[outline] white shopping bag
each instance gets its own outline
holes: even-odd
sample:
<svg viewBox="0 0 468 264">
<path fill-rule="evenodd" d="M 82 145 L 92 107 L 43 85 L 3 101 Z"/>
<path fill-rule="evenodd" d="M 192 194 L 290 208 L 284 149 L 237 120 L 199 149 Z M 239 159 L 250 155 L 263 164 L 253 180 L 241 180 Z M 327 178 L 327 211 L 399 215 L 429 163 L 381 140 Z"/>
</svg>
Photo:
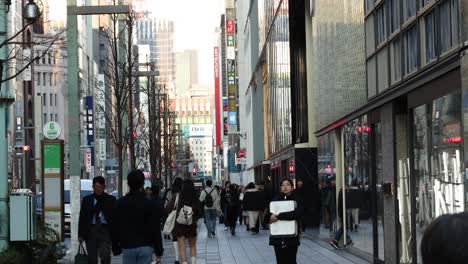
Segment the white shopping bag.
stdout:
<svg viewBox="0 0 468 264">
<path fill-rule="evenodd" d="M 297 221 L 293 220 L 280 220 L 270 225 L 270 232 L 272 236 L 276 236 L 280 237 L 282 236 L 286 237 L 297 236 L 298 232 Z M 296 201 L 288 201 L 275 201 L 270 203 L 270 213 L 277 215 L 283 212 L 288 212 L 293 211 L 296 207 Z"/>
</svg>

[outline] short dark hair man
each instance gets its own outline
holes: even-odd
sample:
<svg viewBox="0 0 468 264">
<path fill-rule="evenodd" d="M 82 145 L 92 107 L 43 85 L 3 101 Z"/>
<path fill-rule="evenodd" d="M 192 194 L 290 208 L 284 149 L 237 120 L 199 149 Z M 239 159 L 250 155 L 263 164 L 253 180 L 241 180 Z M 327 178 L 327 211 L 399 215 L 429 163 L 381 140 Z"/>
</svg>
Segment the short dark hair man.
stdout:
<svg viewBox="0 0 468 264">
<path fill-rule="evenodd" d="M 147 199 L 143 191 L 144 181 L 144 175 L 142 171 L 138 170 L 134 170 L 127 175 L 127 182 L 130 189 L 128 194 L 118 200 L 115 213 L 112 237 L 114 253 L 116 255 L 120 254 L 120 249 L 123 249 L 123 263 L 151 263 L 153 252 L 158 256 L 162 256 L 163 248 L 160 227 L 161 216 L 160 211 L 152 201 Z"/>
<path fill-rule="evenodd" d="M 82 201 L 80 211 L 78 233 L 80 242 L 81 241 L 85 240 L 88 254 L 89 263 L 98 263 L 98 254 L 102 264 L 111 264 L 111 248 L 112 244 L 111 235 L 111 228 L 113 212 L 116 202 L 115 197 L 104 192 L 105 188 L 105 180 L 102 176 L 98 176 L 93 179 L 93 194 L 84 197 Z"/>
<path fill-rule="evenodd" d="M 212 181 L 207 179 L 206 184 L 206 188 L 201 192 L 199 200 L 204 204 L 205 221 L 208 233 L 208 237 L 211 237 L 215 235 L 216 225 L 216 221 L 217 215 L 221 212 L 220 207 L 220 197 L 218 193 L 212 186 Z"/>
</svg>

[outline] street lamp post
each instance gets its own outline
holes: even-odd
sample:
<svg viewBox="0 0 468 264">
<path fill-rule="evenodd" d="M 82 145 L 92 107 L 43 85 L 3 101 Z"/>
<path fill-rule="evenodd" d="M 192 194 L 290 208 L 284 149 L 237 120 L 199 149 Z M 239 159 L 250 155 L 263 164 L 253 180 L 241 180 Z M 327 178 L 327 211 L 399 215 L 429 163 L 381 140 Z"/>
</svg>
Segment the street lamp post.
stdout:
<svg viewBox="0 0 468 264">
<path fill-rule="evenodd" d="M 4 251 L 8 247 L 9 237 L 9 219 L 8 198 L 9 194 L 8 185 L 8 145 L 6 131 L 7 131 L 6 122 L 6 115 L 8 108 L 14 102 L 14 98 L 6 87 L 3 91 L 0 88 L 0 252 Z M 8 28 L 7 21 L 7 14 L 9 11 L 9 5 L 12 1 L 0 1 L 0 8 L 4 13 L 0 15 L 0 24 L 4 27 L 0 30 L 5 33 L 0 36 L 1 44 L 5 44 L 8 38 L 6 33 Z M 32 23 L 39 17 L 40 13 L 38 8 L 34 1 L 30 0 L 28 4 L 24 9 L 23 18 Z M 7 45 L 1 45 L 3 46 L 0 51 L 1 68 L 0 69 L 0 76 L 4 75 L 6 71 L 3 66 L 4 63 L 7 56 Z M 0 77 L 0 85 L 3 83 L 3 79 Z"/>
<path fill-rule="evenodd" d="M 71 150 L 76 150 L 80 148 L 80 110 L 79 99 L 78 52 L 79 47 L 78 40 L 78 27 L 77 15 L 122 14 L 130 14 L 130 9 L 128 5 L 92 6 L 77 6 L 77 0 L 67 0 L 67 25 L 68 29 L 67 36 L 68 72 L 68 91 L 69 135 L 69 146 Z M 72 249 L 72 255 L 75 256 L 78 246 L 78 224 L 80 205 L 80 186 L 81 172 L 79 151 L 70 151 L 69 156 L 70 193 L 71 197 L 71 227 Z M 123 1 L 119 0 L 119 4 Z"/>
</svg>

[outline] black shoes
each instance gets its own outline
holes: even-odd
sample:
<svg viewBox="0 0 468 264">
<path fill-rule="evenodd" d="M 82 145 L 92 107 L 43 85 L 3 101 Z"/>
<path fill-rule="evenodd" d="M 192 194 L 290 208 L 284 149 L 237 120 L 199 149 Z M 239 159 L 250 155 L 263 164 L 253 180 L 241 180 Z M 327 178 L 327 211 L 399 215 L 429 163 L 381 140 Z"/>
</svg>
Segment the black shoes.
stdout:
<svg viewBox="0 0 468 264">
<path fill-rule="evenodd" d="M 334 248 L 337 249 L 341 248 L 340 247 L 338 243 L 338 241 L 334 240 L 328 243 Z"/>
</svg>

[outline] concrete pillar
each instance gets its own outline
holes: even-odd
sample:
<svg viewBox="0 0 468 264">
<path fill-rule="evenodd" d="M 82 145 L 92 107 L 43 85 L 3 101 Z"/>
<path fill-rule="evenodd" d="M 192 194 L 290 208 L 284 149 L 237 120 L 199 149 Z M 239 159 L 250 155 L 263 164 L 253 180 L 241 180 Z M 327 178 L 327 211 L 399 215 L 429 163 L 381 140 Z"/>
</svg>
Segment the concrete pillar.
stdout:
<svg viewBox="0 0 468 264">
<path fill-rule="evenodd" d="M 394 117 L 394 103 L 392 102 L 385 105 L 381 108 L 382 145 L 382 163 L 383 183 L 391 183 L 396 193 L 396 187 L 395 176 L 397 172 L 395 168 L 395 143 L 396 137 L 394 131 L 395 126 Z M 396 199 L 395 194 L 389 195 L 385 195 L 381 194 L 384 198 L 383 218 L 384 226 L 384 233 L 379 235 L 384 235 L 384 243 L 383 247 L 379 245 L 379 249 L 384 248 L 385 263 L 397 263 L 397 251 L 396 246 L 397 242 L 396 225 Z M 381 184 L 378 181 L 377 184 Z"/>
<path fill-rule="evenodd" d="M 78 247 L 78 225 L 80 206 L 80 182 L 81 178 L 80 147 L 80 108 L 79 87 L 78 64 L 78 40 L 77 15 L 67 15 L 67 29 L 68 79 L 68 122 L 69 126 L 68 133 L 68 144 L 70 149 L 68 162 L 69 166 L 70 188 L 71 227 L 71 243 L 72 257 L 76 254 Z M 67 6 L 76 6 L 78 0 L 67 0 Z"/>
</svg>

